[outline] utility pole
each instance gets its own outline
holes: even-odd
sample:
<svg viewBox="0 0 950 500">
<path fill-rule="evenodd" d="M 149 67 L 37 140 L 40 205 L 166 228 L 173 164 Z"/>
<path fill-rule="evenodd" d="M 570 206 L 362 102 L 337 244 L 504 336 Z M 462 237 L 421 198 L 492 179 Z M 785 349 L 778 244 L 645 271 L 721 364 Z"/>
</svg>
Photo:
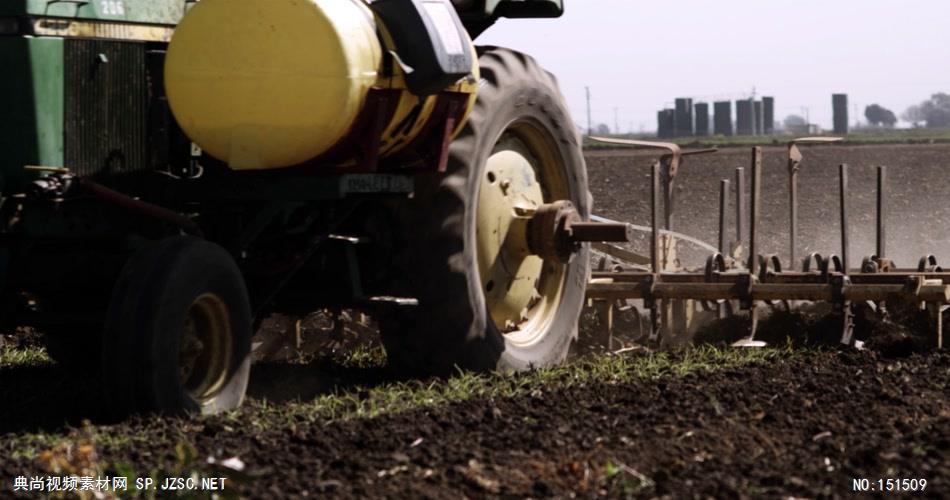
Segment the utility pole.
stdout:
<svg viewBox="0 0 950 500">
<path fill-rule="evenodd" d="M 801 109 L 804 115 L 805 115 L 806 125 L 809 129 L 810 132 L 811 123 L 810 118 L 810 108 L 808 107 L 804 107 L 804 105 Z"/>
<path fill-rule="evenodd" d="M 618 135 L 620 135 L 619 123 L 618 116 L 618 108 L 614 106 L 614 116 L 615 122 L 614 133 Z"/>
<path fill-rule="evenodd" d="M 592 128 L 591 109 L 591 103 L 590 88 L 585 86 L 586 93 L 587 107 L 587 135 L 591 136 L 593 132 Z"/>
</svg>

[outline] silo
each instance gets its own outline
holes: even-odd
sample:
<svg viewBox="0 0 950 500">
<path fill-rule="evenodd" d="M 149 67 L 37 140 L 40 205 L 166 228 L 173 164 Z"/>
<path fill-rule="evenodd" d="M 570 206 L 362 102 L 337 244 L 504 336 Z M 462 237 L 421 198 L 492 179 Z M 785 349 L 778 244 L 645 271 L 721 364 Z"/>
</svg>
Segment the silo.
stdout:
<svg viewBox="0 0 950 500">
<path fill-rule="evenodd" d="M 762 97 L 763 107 L 763 133 L 770 136 L 774 131 L 774 124 L 775 120 L 774 115 L 774 97 Z"/>
<path fill-rule="evenodd" d="M 657 112 L 657 136 L 660 138 L 673 138 L 675 131 L 675 114 L 673 109 L 664 109 Z"/>
<path fill-rule="evenodd" d="M 729 136 L 733 135 L 732 120 L 732 105 L 731 101 L 720 101 L 714 103 L 714 133 L 717 135 Z"/>
<path fill-rule="evenodd" d="M 695 106 L 695 136 L 709 136 L 709 107 L 707 103 L 697 103 Z"/>
<path fill-rule="evenodd" d="M 762 101 L 753 101 L 754 119 L 754 123 L 755 135 L 762 135 L 764 132 L 764 109 Z"/>
<path fill-rule="evenodd" d="M 755 131 L 754 106 L 752 99 L 736 100 L 736 135 L 754 135 Z"/>
<path fill-rule="evenodd" d="M 675 135 L 678 137 L 688 137 L 693 135 L 693 104 L 691 98 L 675 98 Z"/>
<path fill-rule="evenodd" d="M 848 98 L 847 94 L 832 94 L 833 108 L 833 123 L 834 133 L 843 135 L 848 133 Z"/>
</svg>

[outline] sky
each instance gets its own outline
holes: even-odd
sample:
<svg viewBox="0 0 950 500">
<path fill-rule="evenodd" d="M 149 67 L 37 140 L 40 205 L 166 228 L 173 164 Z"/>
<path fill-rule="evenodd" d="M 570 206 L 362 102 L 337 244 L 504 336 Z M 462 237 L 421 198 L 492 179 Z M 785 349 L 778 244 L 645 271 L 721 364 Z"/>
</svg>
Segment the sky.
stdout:
<svg viewBox="0 0 950 500">
<path fill-rule="evenodd" d="M 855 110 L 862 121 L 865 106 L 877 103 L 900 115 L 908 106 L 921 102 L 937 91 L 950 93 L 950 0 L 665 0 L 565 0 L 565 15 L 558 19 L 502 19 L 476 40 L 477 44 L 506 46 L 532 55 L 557 76 L 576 123 L 586 127 L 585 87 L 591 87 L 593 124 L 604 123 L 615 129 L 615 112 L 621 133 L 656 130 L 656 110 L 671 106 L 675 97 L 693 97 L 695 101 L 734 100 L 756 94 L 776 97 L 776 121 L 790 114 L 806 116 L 825 129 L 832 127 L 831 93 L 849 93 L 850 122 L 855 123 Z"/>
</svg>

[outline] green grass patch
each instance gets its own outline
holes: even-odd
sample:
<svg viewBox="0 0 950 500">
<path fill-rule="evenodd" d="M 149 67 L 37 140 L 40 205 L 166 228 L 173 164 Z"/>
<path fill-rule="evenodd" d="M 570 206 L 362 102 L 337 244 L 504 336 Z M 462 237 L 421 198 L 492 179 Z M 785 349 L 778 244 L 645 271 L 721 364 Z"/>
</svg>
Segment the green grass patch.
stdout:
<svg viewBox="0 0 950 500">
<path fill-rule="evenodd" d="M 691 346 L 680 351 L 655 353 L 631 352 L 618 355 L 591 355 L 562 366 L 517 373 L 472 374 L 463 372 L 447 379 L 396 381 L 373 386 L 358 386 L 309 400 L 278 404 L 262 400 L 250 400 L 241 408 L 218 416 L 167 420 L 160 417 L 145 417 L 117 425 L 84 425 L 52 432 L 9 434 L 0 438 L 0 455 L 23 464 L 25 468 L 38 473 L 128 476 L 130 487 L 135 477 L 151 477 L 157 481 L 164 477 L 228 477 L 228 484 L 252 481 L 251 476 L 205 458 L 220 452 L 198 449 L 195 433 L 213 424 L 216 433 L 244 436 L 294 432 L 299 428 L 317 428 L 333 421 L 368 418 L 438 407 L 466 401 L 494 400 L 552 393 L 560 389 L 681 377 L 689 374 L 775 362 L 801 356 L 801 352 L 789 348 L 743 349 Z M 611 462 L 606 467 L 604 483 L 624 494 L 635 494 L 650 486 L 649 479 L 621 464 Z M 348 354 L 343 361 L 350 367 L 378 367 L 384 355 L 378 346 Z M 155 498 L 156 492 L 130 489 L 123 498 Z M 128 458 L 130 450 L 154 450 L 151 459 Z M 231 489 L 222 492 L 222 498 L 237 497 Z M 533 424 L 526 415 L 526 425 Z"/>
<path fill-rule="evenodd" d="M 444 380 L 393 382 L 370 388 L 358 388 L 340 393 L 322 396 L 312 400 L 275 405 L 265 401 L 252 401 L 242 408 L 224 417 L 237 422 L 258 426 L 263 430 L 279 419 L 289 424 L 305 422 L 309 424 L 328 421 L 376 417 L 381 415 L 409 411 L 475 399 L 511 398 L 542 391 L 594 384 L 617 384 L 636 379 L 657 379 L 665 377 L 677 377 L 692 373 L 767 362 L 796 355 L 790 348 L 744 349 L 693 346 L 675 353 L 666 353 L 623 355 L 602 355 L 586 357 L 564 366 L 546 368 L 520 373 L 475 374 L 465 372 Z"/>
<path fill-rule="evenodd" d="M 39 347 L 14 348 L 9 347 L 0 348 L 0 368 L 23 366 L 39 366 L 52 364 L 53 360 L 48 355 L 45 348 Z"/>
<path fill-rule="evenodd" d="M 790 347 L 754 349 L 719 348 L 710 346 L 691 346 L 677 352 L 631 353 L 616 355 L 591 355 L 565 365 L 517 373 L 476 374 L 465 372 L 446 379 L 396 381 L 374 386 L 357 386 L 308 400 L 277 404 L 264 400 L 249 400 L 239 409 L 206 419 L 196 417 L 194 423 L 218 421 L 227 433 L 232 429 L 265 433 L 352 419 L 369 418 L 436 407 L 471 400 L 491 400 L 546 393 L 560 389 L 601 384 L 620 384 L 637 380 L 654 380 L 690 374 L 773 362 L 801 355 Z M 7 435 L 0 438 L 0 453 L 15 459 L 34 459 L 44 452 L 78 439 L 95 444 L 97 450 L 155 446 L 153 430 L 149 430 L 157 417 L 148 417 L 119 427 L 104 425 L 83 425 L 80 429 Z M 357 353 L 348 360 L 354 366 L 378 366 L 382 353 L 378 347 Z M 164 438 L 186 442 L 190 441 L 186 435 L 173 432 Z M 182 427 L 193 425 L 183 420 Z"/>
<path fill-rule="evenodd" d="M 12 460 L 27 460 L 32 461 L 42 456 L 44 452 L 77 442 L 87 442 L 95 445 L 97 449 L 110 448 L 114 449 L 138 447 L 147 449 L 154 445 L 154 437 L 146 432 L 136 433 L 130 432 L 125 428 L 117 432 L 115 426 L 101 425 L 94 425 L 86 422 L 79 428 L 67 429 L 61 432 L 33 432 L 0 436 L 0 455 L 5 456 Z"/>
</svg>

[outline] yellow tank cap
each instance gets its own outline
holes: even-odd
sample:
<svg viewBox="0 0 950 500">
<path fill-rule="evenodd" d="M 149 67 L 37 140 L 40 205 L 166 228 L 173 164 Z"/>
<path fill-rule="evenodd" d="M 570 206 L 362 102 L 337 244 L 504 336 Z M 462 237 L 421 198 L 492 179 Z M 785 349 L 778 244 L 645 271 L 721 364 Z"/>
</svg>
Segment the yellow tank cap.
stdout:
<svg viewBox="0 0 950 500">
<path fill-rule="evenodd" d="M 173 114 L 186 134 L 209 154 L 228 163 L 232 169 L 261 169 L 285 167 L 302 163 L 327 151 L 347 134 L 364 104 L 369 89 L 376 81 L 382 55 L 372 15 L 366 6 L 358 0 L 202 0 L 196 4 L 177 27 L 168 50 L 165 73 L 166 90 Z"/>
</svg>

